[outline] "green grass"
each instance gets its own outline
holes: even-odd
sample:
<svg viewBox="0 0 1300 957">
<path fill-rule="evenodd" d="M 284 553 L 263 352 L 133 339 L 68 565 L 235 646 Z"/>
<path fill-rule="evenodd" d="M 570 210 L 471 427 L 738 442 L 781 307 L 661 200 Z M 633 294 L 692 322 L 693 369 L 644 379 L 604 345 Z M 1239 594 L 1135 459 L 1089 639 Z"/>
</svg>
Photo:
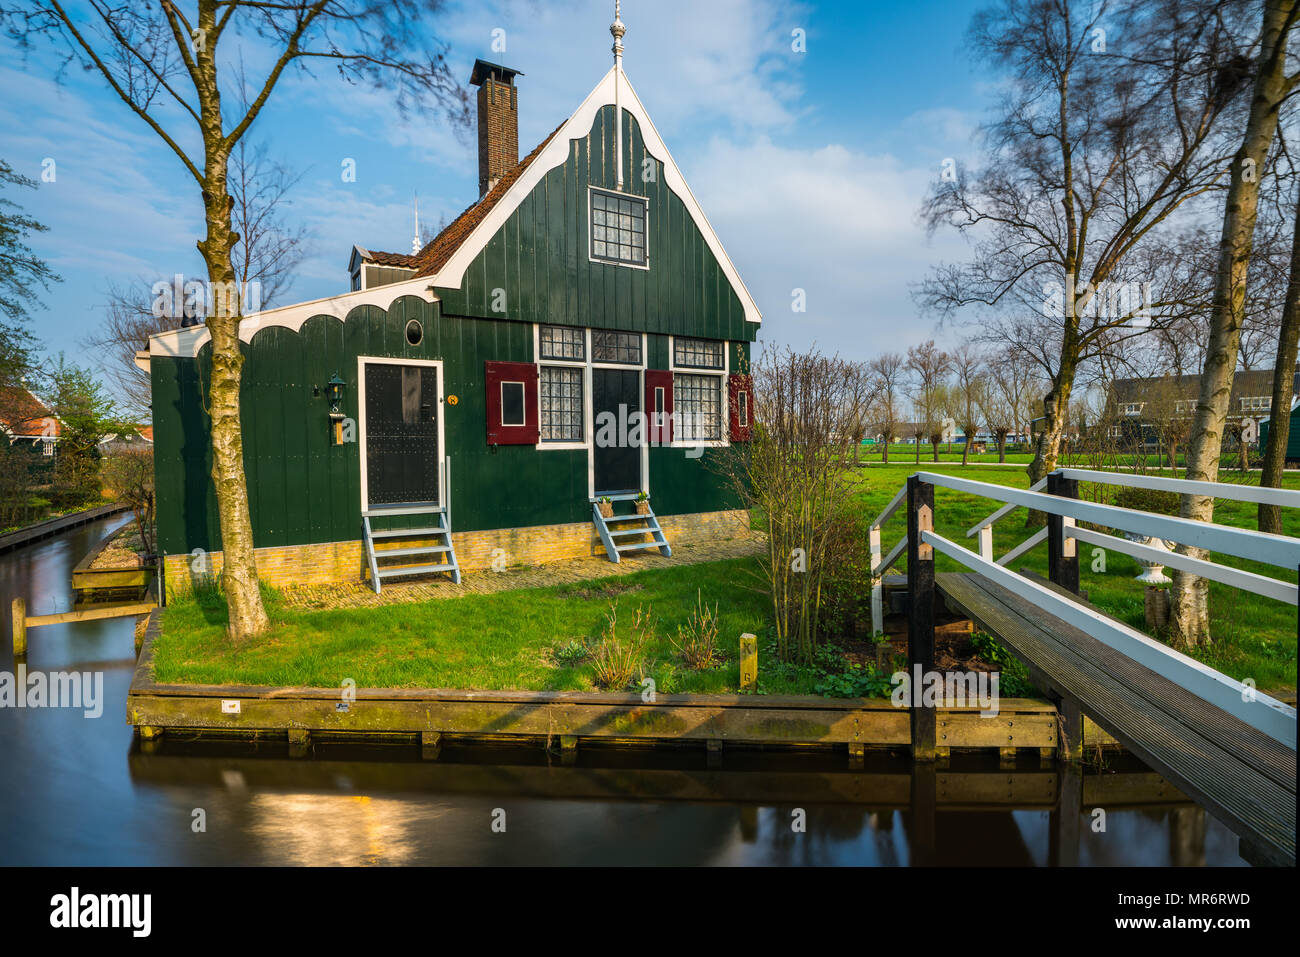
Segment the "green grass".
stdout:
<svg viewBox="0 0 1300 957">
<path fill-rule="evenodd" d="M 1156 474 L 1157 467 L 1171 475 L 1166 458 L 1152 451 L 1140 456 L 1131 454 L 1114 455 L 1114 461 L 1122 467 L 1139 463 L 1147 467 L 1151 474 Z M 917 465 L 917 446 L 909 443 L 891 443 L 889 449 L 890 465 Z M 1008 464 L 1028 465 L 1033 459 L 1033 449 L 1021 443 L 1008 443 L 1005 461 Z M 960 463 L 962 459 L 962 446 L 960 442 L 940 444 L 939 461 L 943 463 Z M 858 457 L 860 462 L 881 464 L 883 458 L 880 446 L 862 444 Z M 988 443 L 988 451 L 979 454 L 972 452 L 969 461 L 973 464 L 998 464 L 999 458 L 995 443 Z M 1220 462 L 1221 472 L 1238 471 L 1239 455 L 1235 450 L 1228 449 Z M 919 465 L 934 464 L 933 447 L 926 441 L 921 445 Z M 1263 453 L 1259 448 L 1251 451 L 1250 467 L 1258 470 Z M 1090 467 L 1085 456 L 1078 456 L 1076 461 L 1065 461 L 1060 464 L 1083 468 Z M 1185 455 L 1180 451 L 1177 458 L 1179 469 L 1185 466 Z"/>
<path fill-rule="evenodd" d="M 1210 586 L 1213 645 L 1193 652 L 1193 656 L 1241 681 L 1251 677 L 1262 690 L 1295 690 L 1296 684 L 1297 640 L 1295 607 L 1212 582 Z M 1094 605 L 1144 631 L 1143 586 L 1132 579 L 1142 570 L 1137 560 L 1111 550 L 1106 553 L 1105 571 L 1093 571 L 1093 546 L 1080 545 L 1080 583 Z M 976 550 L 976 538 L 966 538 L 966 531 L 999 505 L 979 496 L 936 488 L 935 530 L 949 540 Z M 914 463 L 891 464 L 861 468 L 856 476 L 863 509 L 873 518 L 917 468 Z M 994 555 L 1002 555 L 1035 531 L 1026 527 L 1027 510 L 1021 508 L 1002 519 L 994 528 Z M 992 484 L 1028 488 L 1027 474 L 1019 469 L 970 466 L 964 469 L 947 470 L 943 473 Z M 1215 522 L 1253 529 L 1257 526 L 1255 505 L 1221 500 L 1216 504 Z M 1218 562 L 1295 583 L 1296 571 L 1215 553 L 1211 557 Z M 1044 542 L 1012 563 L 1045 576 L 1047 572 L 1047 546 Z M 905 531 L 905 517 L 901 509 L 884 529 L 883 542 L 887 551 Z M 1300 537 L 1300 511 L 1283 509 L 1284 532 Z M 936 559 L 937 571 L 963 571 L 956 561 L 940 554 Z M 1081 497 L 1093 499 L 1101 487 L 1086 484 L 1081 487 Z M 1287 488 L 1300 488 L 1300 475 L 1288 473 L 1283 481 Z M 1241 476 L 1221 472 L 1223 482 L 1241 481 Z M 1246 484 L 1258 484 L 1258 474 L 1245 479 Z"/>
<path fill-rule="evenodd" d="M 738 689 L 737 636 L 746 631 L 760 636 L 759 691 L 770 694 L 876 695 L 886 691 L 887 680 L 869 668 L 847 669 L 834 648 L 819 656 L 814 667 L 781 665 L 774 657 L 769 600 L 755 559 L 736 560 L 657 569 L 581 583 L 388 606 L 327 610 L 288 608 L 273 589 L 264 590 L 274 628 L 266 637 L 236 645 L 225 638 L 225 603 L 214 591 L 171 603 L 163 613 L 163 631 L 154 646 L 155 677 L 160 682 L 338 687 L 349 677 L 360 687 L 434 687 L 497 690 L 594 690 L 593 668 L 581 651 L 601 636 L 610 602 L 617 602 L 620 622 L 626 626 L 640 604 L 651 610 L 657 622 L 656 635 L 645 650 L 645 671 L 661 693 L 731 693 Z M 1211 606 L 1215 643 L 1194 655 L 1223 672 L 1271 691 L 1295 688 L 1297 642 L 1294 607 L 1211 583 Z M 1144 628 L 1139 563 L 1117 552 L 1107 552 L 1105 571 L 1093 571 L 1091 546 L 1081 550 L 1081 583 L 1093 603 L 1135 627 Z M 706 603 L 719 605 L 722 664 L 703 672 L 686 668 L 670 643 L 695 606 L 698 589 Z M 988 499 L 937 488 L 935 530 L 956 543 L 977 548 L 964 532 L 998 506 Z M 910 463 L 863 466 L 854 475 L 862 515 L 873 518 L 917 467 Z M 1024 470 L 974 465 L 947 473 L 989 483 L 1024 488 L 1029 484 Z M 1000 555 L 1030 535 L 1022 508 L 995 526 L 995 552 Z M 1253 529 L 1255 506 L 1220 501 L 1215 520 Z M 1297 573 L 1216 554 L 1216 560 L 1294 583 Z M 1045 576 L 1047 565 L 1045 543 L 1014 562 Z M 901 510 L 884 529 L 884 546 L 889 550 L 904 530 Z M 1300 514 L 1283 512 L 1286 533 L 1300 537 Z M 961 571 L 959 563 L 940 554 L 938 571 Z M 1300 487 L 1300 475 L 1287 474 L 1287 487 Z M 1091 499 L 1099 487 L 1084 485 L 1080 494 Z"/>
<path fill-rule="evenodd" d="M 617 602 L 620 626 L 630 623 L 638 604 L 650 609 L 657 620 L 656 638 L 646 647 L 646 672 L 661 693 L 726 693 L 738 690 L 738 636 L 745 631 L 767 636 L 770 608 L 753 558 L 659 569 L 581 583 L 368 608 L 321 610 L 287 608 L 273 589 L 263 590 L 274 627 L 270 635 L 235 646 L 225 636 L 226 615 L 223 599 L 213 591 L 173 602 L 164 610 L 162 632 L 154 646 L 155 679 L 165 683 L 337 686 L 350 677 L 358 687 L 425 687 L 542 690 L 593 690 L 592 667 L 586 660 L 573 661 L 579 645 L 600 638 L 611 602 Z M 708 605 L 718 604 L 723 664 L 704 672 L 687 669 L 679 660 L 671 642 L 696 605 L 697 589 Z M 811 694 L 823 676 L 817 669 L 776 668 L 771 654 L 760 654 L 760 687 L 773 694 Z"/>
</svg>

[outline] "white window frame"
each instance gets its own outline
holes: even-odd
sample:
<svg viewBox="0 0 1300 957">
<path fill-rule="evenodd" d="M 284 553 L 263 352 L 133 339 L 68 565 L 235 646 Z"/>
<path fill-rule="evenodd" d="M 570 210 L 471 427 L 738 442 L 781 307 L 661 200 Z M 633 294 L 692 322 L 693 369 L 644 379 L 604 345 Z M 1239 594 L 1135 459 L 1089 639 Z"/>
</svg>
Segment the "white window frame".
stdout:
<svg viewBox="0 0 1300 957">
<path fill-rule="evenodd" d="M 445 509 L 449 491 L 445 487 L 446 468 L 445 419 L 445 376 L 442 360 L 426 360 L 358 355 L 358 398 L 357 439 L 359 446 L 360 478 L 360 501 L 362 512 L 371 508 L 368 502 L 368 476 L 366 443 L 365 365 L 370 364 L 382 364 L 406 366 L 424 366 L 433 367 L 437 370 L 438 390 L 437 402 L 438 408 L 438 452 L 439 498 L 434 507 L 438 512 Z"/>
<path fill-rule="evenodd" d="M 651 226 L 650 205 L 647 197 L 596 186 L 589 184 L 586 223 L 586 240 L 589 262 L 604 265 L 638 269 L 649 271 L 650 266 L 650 244 Z M 645 249 L 646 261 L 642 263 L 599 258 L 595 257 L 592 250 L 592 195 L 594 191 L 639 201 L 645 205 Z"/>
<path fill-rule="evenodd" d="M 685 440 L 679 439 L 675 428 L 670 448 L 692 448 L 729 447 L 728 386 L 730 374 L 730 341 L 722 340 L 723 365 L 721 369 L 711 369 L 692 366 L 677 366 L 675 358 L 675 339 L 680 338 L 708 338 L 699 336 L 679 337 L 670 335 L 668 339 L 669 359 L 669 371 L 673 373 L 675 384 L 677 374 L 711 375 L 717 377 L 720 398 L 719 415 L 720 440 Z M 674 389 L 674 413 L 679 412 Z"/>
<path fill-rule="evenodd" d="M 588 494 L 590 503 L 596 501 L 594 476 L 594 436 L 595 432 L 592 369 L 605 368 L 638 372 L 638 384 L 643 403 L 645 388 L 645 372 L 648 360 L 648 333 L 641 332 L 641 362 L 639 366 L 627 363 L 592 362 L 592 328 L 584 328 L 584 361 L 540 359 L 540 326 L 554 323 L 533 323 L 533 360 L 540 370 L 543 365 L 583 369 L 583 417 L 584 439 L 580 442 L 543 442 L 540 438 L 540 386 L 539 391 L 539 440 L 535 446 L 537 450 L 553 450 L 568 451 L 585 450 L 587 454 Z M 649 443 L 641 445 L 641 471 L 643 490 L 650 494 Z"/>
<path fill-rule="evenodd" d="M 587 448 L 588 425 L 590 402 L 590 378 L 586 364 L 570 361 L 540 360 L 538 364 L 538 404 L 539 432 L 536 449 L 566 449 L 571 450 Z M 582 398 L 581 425 L 583 436 L 582 441 L 570 440 L 547 440 L 542 438 L 542 407 L 541 371 L 546 368 L 564 368 L 580 370 L 582 377 Z"/>
<path fill-rule="evenodd" d="M 499 380 L 499 396 L 500 426 L 516 428 L 526 426 L 527 421 L 526 406 L 527 383 L 522 380 L 503 380 Z M 506 385 L 516 385 L 520 387 L 521 394 L 522 422 L 506 422 L 504 418 L 505 408 L 504 389 Z"/>
</svg>

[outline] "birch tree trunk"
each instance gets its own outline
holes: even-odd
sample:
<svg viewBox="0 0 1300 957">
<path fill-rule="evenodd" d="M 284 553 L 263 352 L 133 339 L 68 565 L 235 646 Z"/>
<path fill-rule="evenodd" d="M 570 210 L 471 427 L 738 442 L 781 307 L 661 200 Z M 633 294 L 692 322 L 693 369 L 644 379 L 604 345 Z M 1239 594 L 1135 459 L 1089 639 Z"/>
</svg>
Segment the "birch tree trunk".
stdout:
<svg viewBox="0 0 1300 957">
<path fill-rule="evenodd" d="M 196 82 L 204 147 L 203 198 L 207 234 L 197 245 L 207 267 L 211 304 L 205 321 L 212 340 L 209 400 L 213 457 L 212 470 L 222 542 L 222 584 L 228 607 L 228 633 L 234 641 L 256 636 L 270 625 L 260 594 L 243 454 L 240 399 L 243 358 L 238 332 L 242 314 L 242 294 L 231 259 L 238 237 L 232 227 L 233 200 L 228 189 L 229 144 L 225 135 L 214 53 L 201 43 L 195 50 Z M 206 3 L 199 6 L 199 29 L 210 34 L 216 26 L 216 7 Z"/>
<path fill-rule="evenodd" d="M 1297 208 L 1288 284 L 1284 305 L 1274 372 L 1268 443 L 1262 463 L 1261 487 L 1282 487 L 1283 472 L 1289 439 L 1290 413 L 1294 381 L 1294 371 L 1300 346 L 1300 208 Z M 1258 527 L 1260 531 L 1281 534 L 1282 526 L 1279 506 L 1260 504 L 1258 508 Z"/>
<path fill-rule="evenodd" d="M 1285 67 L 1286 42 L 1296 16 L 1296 0 L 1265 0 L 1259 59 L 1244 140 L 1233 160 L 1220 243 L 1216 282 L 1199 399 L 1187 449 L 1187 480 L 1217 482 L 1225 426 L 1238 357 L 1249 261 L 1257 213 L 1259 179 L 1277 128 L 1279 108 L 1288 88 Z M 1171 590 L 1170 626 L 1174 642 L 1189 647 L 1211 643 L 1207 580 L 1175 570 Z M 1181 500 L 1181 517 L 1207 522 L 1213 519 L 1213 499 L 1185 494 Z M 1179 545 L 1178 552 L 1202 559 L 1207 556 L 1205 550 Z"/>
</svg>

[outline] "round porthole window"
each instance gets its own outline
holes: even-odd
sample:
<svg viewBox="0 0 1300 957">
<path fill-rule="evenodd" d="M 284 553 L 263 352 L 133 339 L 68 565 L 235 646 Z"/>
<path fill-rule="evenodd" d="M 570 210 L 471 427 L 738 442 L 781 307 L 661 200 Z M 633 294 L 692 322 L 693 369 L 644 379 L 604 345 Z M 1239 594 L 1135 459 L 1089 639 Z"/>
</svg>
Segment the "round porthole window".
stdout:
<svg viewBox="0 0 1300 957">
<path fill-rule="evenodd" d="M 417 320 L 412 319 L 407 323 L 405 331 L 406 339 L 411 346 L 417 346 L 421 343 L 423 336 L 423 329 L 421 323 Z"/>
</svg>

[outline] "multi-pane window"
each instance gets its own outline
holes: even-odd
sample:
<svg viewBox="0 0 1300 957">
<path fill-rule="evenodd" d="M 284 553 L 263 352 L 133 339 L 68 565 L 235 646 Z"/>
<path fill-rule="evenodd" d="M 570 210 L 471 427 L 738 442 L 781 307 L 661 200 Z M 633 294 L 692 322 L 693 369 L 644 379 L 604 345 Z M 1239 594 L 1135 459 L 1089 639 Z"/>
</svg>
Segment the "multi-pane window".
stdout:
<svg viewBox="0 0 1300 957">
<path fill-rule="evenodd" d="M 539 390 L 540 394 L 540 439 L 545 442 L 583 442 L 583 369 L 576 368 L 543 366 L 540 370 Z"/>
<path fill-rule="evenodd" d="M 1271 396 L 1259 396 L 1255 397 L 1242 397 L 1240 400 L 1240 406 L 1242 411 L 1266 411 L 1271 409 Z"/>
<path fill-rule="evenodd" d="M 565 326 L 543 325 L 539 327 L 539 358 L 544 359 L 574 361 L 583 361 L 585 357 L 585 329 Z"/>
<path fill-rule="evenodd" d="M 1193 412 L 1195 408 L 1196 400 L 1175 400 L 1175 412 L 1180 414 Z"/>
<path fill-rule="evenodd" d="M 641 361 L 641 334 L 600 330 L 592 330 L 592 357 L 594 362 L 622 363 L 640 365 Z"/>
<path fill-rule="evenodd" d="M 1125 415 L 1136 415 L 1140 414 L 1145 403 L 1136 402 L 1132 403 L 1126 403 L 1121 406 L 1121 413 Z"/>
<path fill-rule="evenodd" d="M 674 362 L 676 366 L 683 367 L 717 369 L 723 368 L 723 343 L 719 341 L 676 337 L 674 341 Z"/>
<path fill-rule="evenodd" d="M 646 238 L 647 204 L 643 198 L 592 189 L 590 214 L 591 256 L 596 260 L 642 266 L 648 265 Z"/>
<path fill-rule="evenodd" d="M 713 441 L 722 439 L 721 396 L 721 376 L 678 373 L 674 378 L 674 412 L 678 420 L 674 438 L 686 441 Z"/>
</svg>

